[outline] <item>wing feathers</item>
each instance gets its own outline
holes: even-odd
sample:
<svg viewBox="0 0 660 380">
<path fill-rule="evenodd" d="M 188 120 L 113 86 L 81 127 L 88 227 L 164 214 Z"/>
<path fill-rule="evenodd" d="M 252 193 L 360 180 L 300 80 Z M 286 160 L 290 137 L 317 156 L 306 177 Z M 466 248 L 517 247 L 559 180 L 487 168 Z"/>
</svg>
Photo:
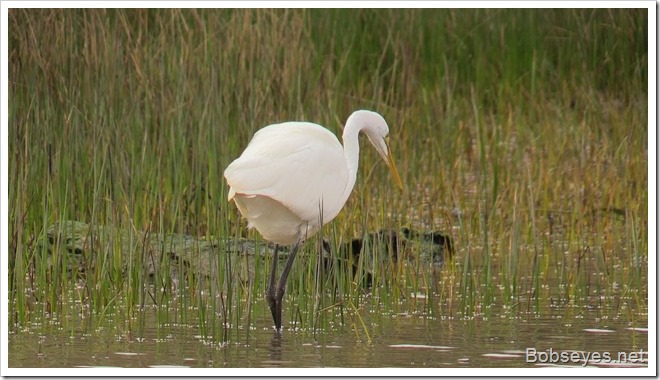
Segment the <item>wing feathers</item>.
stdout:
<svg viewBox="0 0 660 380">
<path fill-rule="evenodd" d="M 290 122 L 266 127 L 257 132 L 241 156 L 228 166 L 224 174 L 231 188 L 228 195 L 231 200 L 236 193 L 251 195 L 263 195 L 275 199 L 304 220 L 310 221 L 318 218 L 321 204 L 323 204 L 323 221 L 333 219 L 343 206 L 340 199 L 348 180 L 348 170 L 342 147 L 334 134 L 322 127 L 313 123 Z"/>
</svg>

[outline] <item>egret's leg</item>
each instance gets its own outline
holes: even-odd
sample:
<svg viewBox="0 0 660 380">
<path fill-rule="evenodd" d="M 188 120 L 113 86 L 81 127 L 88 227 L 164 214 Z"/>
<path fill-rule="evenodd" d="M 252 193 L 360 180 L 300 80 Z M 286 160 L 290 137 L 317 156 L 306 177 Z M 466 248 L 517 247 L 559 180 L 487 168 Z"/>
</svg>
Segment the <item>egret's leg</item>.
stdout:
<svg viewBox="0 0 660 380">
<path fill-rule="evenodd" d="M 276 288 L 275 277 L 277 272 L 278 256 L 279 245 L 276 245 L 273 254 L 270 274 L 266 294 L 266 298 L 274 320 L 277 327 L 278 323 L 278 318 L 276 312 Z"/>
<path fill-rule="evenodd" d="M 299 247 L 300 243 L 300 238 L 294 245 L 291 250 L 287 261 L 278 283 L 278 288 L 280 299 L 284 292 L 288 276 L 291 269 Z"/>
<path fill-rule="evenodd" d="M 282 301 L 285 290 L 287 280 L 289 273 L 291 269 L 300 244 L 300 238 L 293 246 L 290 251 L 285 267 L 282 273 L 279 281 L 277 285 L 275 304 L 275 308 L 274 315 L 276 327 L 277 331 L 280 331 L 281 325 Z"/>
</svg>

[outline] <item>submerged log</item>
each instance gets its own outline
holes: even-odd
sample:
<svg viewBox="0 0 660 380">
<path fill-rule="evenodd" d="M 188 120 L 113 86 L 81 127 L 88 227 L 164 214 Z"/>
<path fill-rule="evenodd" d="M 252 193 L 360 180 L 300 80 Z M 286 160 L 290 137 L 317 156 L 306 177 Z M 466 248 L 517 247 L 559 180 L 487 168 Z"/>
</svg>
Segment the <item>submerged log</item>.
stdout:
<svg viewBox="0 0 660 380">
<path fill-rule="evenodd" d="M 180 269 L 190 274 L 206 277 L 218 272 L 219 268 L 230 260 L 234 269 L 240 271 L 241 279 L 248 281 L 253 277 L 255 257 L 261 259 L 273 252 L 274 245 L 264 241 L 232 237 L 205 239 L 183 234 L 168 234 L 118 229 L 113 227 L 93 225 L 81 222 L 65 220 L 57 222 L 46 231 L 46 248 L 52 260 L 54 256 L 61 260 L 65 253 L 67 270 L 82 274 L 93 269 L 105 259 L 120 260 L 124 270 L 140 264 L 149 276 L 168 274 L 173 278 L 178 278 Z M 368 234 L 334 246 L 327 240 L 323 240 L 323 257 L 325 269 L 331 270 L 337 262 L 342 270 L 347 266 L 351 267 L 354 275 L 363 270 L 368 285 L 371 281 L 371 272 L 375 270 L 374 263 L 383 262 L 395 262 L 405 257 L 407 261 L 439 266 L 453 255 L 454 249 L 450 236 L 440 232 L 421 232 L 405 228 L 400 231 L 384 230 Z M 289 251 L 285 248 L 281 248 L 279 259 L 286 259 Z M 53 255 L 56 246 L 60 254 Z"/>
</svg>

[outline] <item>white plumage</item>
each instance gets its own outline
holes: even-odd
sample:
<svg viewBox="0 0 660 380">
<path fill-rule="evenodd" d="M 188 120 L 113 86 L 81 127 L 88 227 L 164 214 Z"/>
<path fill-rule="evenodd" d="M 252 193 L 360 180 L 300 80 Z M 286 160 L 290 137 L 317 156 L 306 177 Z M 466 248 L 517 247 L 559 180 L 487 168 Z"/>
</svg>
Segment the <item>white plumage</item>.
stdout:
<svg viewBox="0 0 660 380">
<path fill-rule="evenodd" d="M 318 231 L 320 227 L 334 219 L 342 209 L 355 184 L 359 158 L 358 133 L 363 131 L 388 165 L 400 187 L 402 185 L 387 143 L 389 128 L 382 116 L 372 111 L 358 110 L 349 117 L 343 132 L 343 147 L 335 135 L 322 126 L 307 122 L 288 122 L 267 126 L 256 132 L 244 152 L 225 169 L 224 175 L 230 187 L 228 195 L 229 201 L 234 200 L 240 212 L 248 220 L 248 227 L 257 229 L 264 238 L 279 245 L 294 245 L 276 290 L 274 278 L 277 262 L 277 248 L 275 254 L 267 295 L 277 330 L 281 327 L 281 301 L 287 276 L 300 243 Z"/>
<path fill-rule="evenodd" d="M 331 132 L 317 124 L 302 122 L 288 122 L 267 126 L 257 132 L 241 156 L 229 165 L 225 171 L 225 176 L 230 186 L 229 200 L 234 200 L 241 213 L 248 221 L 248 226 L 256 228 L 265 239 L 281 245 L 291 245 L 301 236 L 312 236 L 320 227 L 320 215 L 322 210 L 324 224 L 334 219 L 347 199 L 350 190 L 346 191 L 349 175 L 342 145 Z"/>
</svg>

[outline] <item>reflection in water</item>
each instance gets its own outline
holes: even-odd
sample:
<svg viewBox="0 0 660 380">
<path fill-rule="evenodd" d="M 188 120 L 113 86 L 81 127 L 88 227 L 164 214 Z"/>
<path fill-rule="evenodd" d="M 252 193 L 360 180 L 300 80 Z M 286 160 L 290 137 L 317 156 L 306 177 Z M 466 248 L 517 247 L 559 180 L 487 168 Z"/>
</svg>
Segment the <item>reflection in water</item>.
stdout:
<svg viewBox="0 0 660 380">
<path fill-rule="evenodd" d="M 201 335 L 196 322 L 163 324 L 156 313 L 145 313 L 136 324 L 144 328 L 127 331 L 110 316 L 102 323 L 83 320 L 63 322 L 51 319 L 9 333 L 9 367 L 71 367 L 94 366 L 138 367 L 159 366 L 226 367 L 529 367 L 566 365 L 581 366 L 648 366 L 648 320 L 642 316 L 634 324 L 617 316 L 617 310 L 608 315 L 604 310 L 588 309 L 578 316 L 563 316 L 567 311 L 547 307 L 538 313 L 508 313 L 498 310 L 469 318 L 442 318 L 425 314 L 396 313 L 362 309 L 363 325 L 338 324 L 326 329 L 290 329 L 278 334 L 270 328 L 252 328 L 270 323 L 268 319 L 252 321 L 250 325 L 230 329 L 227 344 L 218 343 L 224 333 L 218 329 L 219 339 Z M 575 362 L 552 361 L 553 357 L 576 355 L 588 355 Z M 599 359 L 608 356 L 618 358 L 620 354 L 625 354 L 626 363 L 615 363 Z M 362 326 L 369 329 L 370 341 L 366 341 Z M 526 361 L 530 352 L 534 353 L 537 362 Z"/>
<path fill-rule="evenodd" d="M 58 367 L 103 366 L 134 367 L 160 366 L 221 367 L 466 367 L 530 367 L 566 365 L 581 366 L 648 366 L 648 361 L 636 360 L 648 351 L 648 335 L 646 321 L 636 325 L 611 320 L 606 323 L 598 323 L 586 313 L 582 320 L 547 318 L 506 318 L 502 317 L 443 320 L 429 317 L 365 315 L 365 324 L 370 327 L 371 343 L 360 342 L 349 325 L 314 334 L 311 330 L 288 330 L 281 334 L 268 329 L 252 330 L 251 334 L 240 333 L 230 337 L 230 344 L 210 345 L 202 342 L 194 325 L 163 332 L 163 327 L 146 328 L 139 339 L 128 339 L 111 326 L 103 326 L 100 333 L 89 334 L 85 331 L 51 329 L 49 334 L 33 331 L 9 334 L 9 367 Z M 576 362 L 551 361 L 553 355 L 562 358 L 561 353 L 591 353 L 589 359 Z M 607 355 L 618 357 L 619 353 L 627 353 L 628 363 L 614 363 L 596 359 Z M 538 357 L 537 363 L 527 361 L 530 350 Z M 608 330 L 612 333 L 594 333 L 593 330 Z M 157 326 L 149 320 L 145 325 Z"/>
<path fill-rule="evenodd" d="M 280 331 L 274 331 L 272 339 L 271 337 L 270 352 L 269 356 L 270 360 L 269 364 L 275 366 L 282 362 L 282 346 L 281 348 L 282 340 L 282 335 Z"/>
</svg>

